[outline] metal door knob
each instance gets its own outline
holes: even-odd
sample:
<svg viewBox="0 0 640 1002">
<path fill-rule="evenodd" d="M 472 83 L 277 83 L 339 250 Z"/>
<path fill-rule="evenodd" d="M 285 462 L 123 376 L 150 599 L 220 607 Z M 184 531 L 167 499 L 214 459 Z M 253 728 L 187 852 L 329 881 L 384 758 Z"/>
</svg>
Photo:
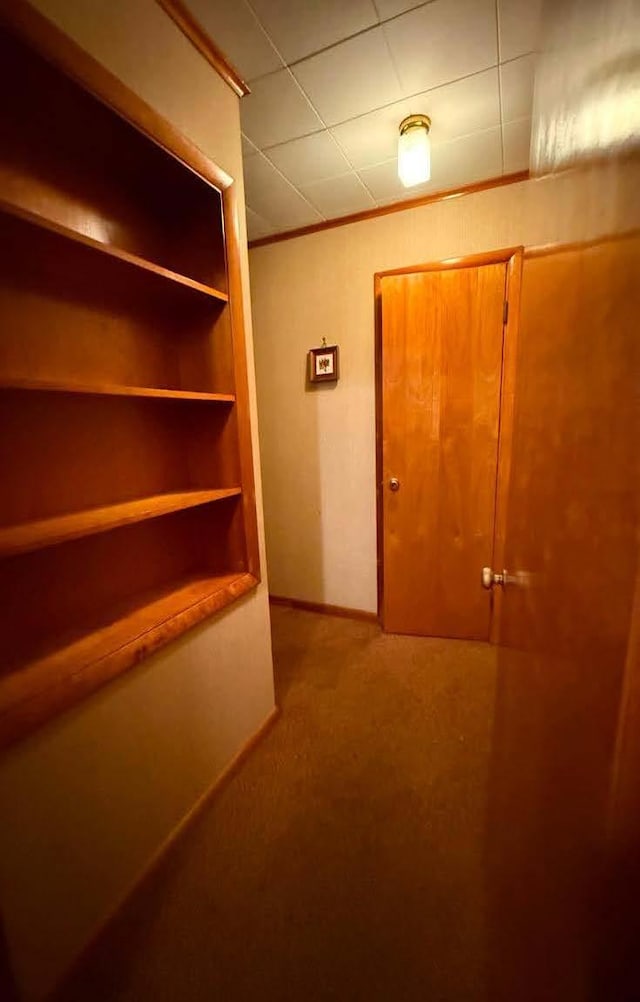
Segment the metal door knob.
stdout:
<svg viewBox="0 0 640 1002">
<path fill-rule="evenodd" d="M 492 589 L 495 585 L 504 586 L 507 576 L 506 571 L 499 573 L 494 572 L 490 567 L 485 566 L 482 569 L 481 579 L 483 588 L 488 590 Z"/>
<path fill-rule="evenodd" d="M 389 481 L 389 489 L 393 492 L 397 492 L 400 488 L 400 482 L 397 478 L 393 477 Z"/>
</svg>

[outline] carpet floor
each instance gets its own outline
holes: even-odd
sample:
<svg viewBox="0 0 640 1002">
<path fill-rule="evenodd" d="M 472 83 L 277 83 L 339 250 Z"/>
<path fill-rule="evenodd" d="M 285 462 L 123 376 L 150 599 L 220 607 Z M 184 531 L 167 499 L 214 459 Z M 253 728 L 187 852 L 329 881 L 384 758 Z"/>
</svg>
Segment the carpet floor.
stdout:
<svg viewBox="0 0 640 1002">
<path fill-rule="evenodd" d="M 280 719 L 147 885 L 129 901 L 89 959 L 60 997 L 66 1002 L 315 1002 L 338 999 L 347 1002 L 479 1002 L 484 999 L 485 927 L 483 847 L 495 681 L 495 651 L 486 644 L 386 635 L 375 625 L 274 606 L 272 613 L 274 652 Z"/>
</svg>

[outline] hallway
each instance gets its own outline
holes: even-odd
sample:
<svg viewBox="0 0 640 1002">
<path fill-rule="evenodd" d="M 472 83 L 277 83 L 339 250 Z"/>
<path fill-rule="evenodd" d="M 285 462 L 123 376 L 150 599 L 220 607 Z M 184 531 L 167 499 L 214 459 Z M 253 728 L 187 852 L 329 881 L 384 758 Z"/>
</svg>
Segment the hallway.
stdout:
<svg viewBox="0 0 640 1002">
<path fill-rule="evenodd" d="M 483 832 L 495 684 L 495 650 L 485 644 L 383 635 L 376 625 L 277 607 L 272 608 L 274 655 L 280 719 L 146 887 L 131 900 L 91 958 L 60 998 L 66 1000 L 257 1002 L 314 1002 L 327 999 L 450 1002 L 479 1002 L 483 997 Z"/>
</svg>

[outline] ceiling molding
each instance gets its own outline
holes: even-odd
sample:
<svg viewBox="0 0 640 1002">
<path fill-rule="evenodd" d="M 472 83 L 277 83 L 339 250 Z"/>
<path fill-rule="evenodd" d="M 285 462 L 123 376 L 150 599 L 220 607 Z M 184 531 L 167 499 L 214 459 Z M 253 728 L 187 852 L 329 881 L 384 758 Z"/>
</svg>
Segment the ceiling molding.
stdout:
<svg viewBox="0 0 640 1002">
<path fill-rule="evenodd" d="M 525 170 L 513 173 L 418 197 L 413 199 L 394 202 L 390 204 L 329 220 L 250 241 L 248 247 L 252 249 L 292 239 L 328 229 L 343 226 L 389 214 L 404 211 L 437 202 L 527 180 L 530 176 L 529 171 Z"/>
<path fill-rule="evenodd" d="M 187 38 L 240 98 L 250 93 L 250 88 L 213 41 L 199 22 L 195 19 L 182 0 L 156 0 Z"/>
</svg>

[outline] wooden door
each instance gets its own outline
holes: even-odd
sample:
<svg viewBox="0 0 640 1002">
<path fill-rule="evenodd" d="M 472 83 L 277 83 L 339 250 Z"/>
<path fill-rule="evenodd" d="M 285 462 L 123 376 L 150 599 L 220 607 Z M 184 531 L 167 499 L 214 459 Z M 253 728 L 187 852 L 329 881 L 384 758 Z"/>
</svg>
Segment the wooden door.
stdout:
<svg viewBox="0 0 640 1002">
<path fill-rule="evenodd" d="M 491 597 L 480 585 L 482 566 L 491 564 L 494 540 L 506 274 L 508 264 L 500 262 L 379 276 L 381 319 L 379 371 L 381 411 L 381 554 L 383 567 L 382 620 L 386 631 L 457 638 L 490 639 Z"/>
<path fill-rule="evenodd" d="M 638 782 L 640 755 L 638 742 L 640 638 L 638 583 L 638 503 L 640 342 L 638 338 L 640 239 L 632 237 L 524 255 L 511 477 L 508 494 L 505 557 L 509 579 L 503 595 L 488 827 L 491 934 L 491 1002 L 583 1002 L 588 999 L 618 1002 L 640 998 L 637 913 L 640 885 Z M 613 777 L 615 798 L 612 842 L 607 830 Z"/>
</svg>

